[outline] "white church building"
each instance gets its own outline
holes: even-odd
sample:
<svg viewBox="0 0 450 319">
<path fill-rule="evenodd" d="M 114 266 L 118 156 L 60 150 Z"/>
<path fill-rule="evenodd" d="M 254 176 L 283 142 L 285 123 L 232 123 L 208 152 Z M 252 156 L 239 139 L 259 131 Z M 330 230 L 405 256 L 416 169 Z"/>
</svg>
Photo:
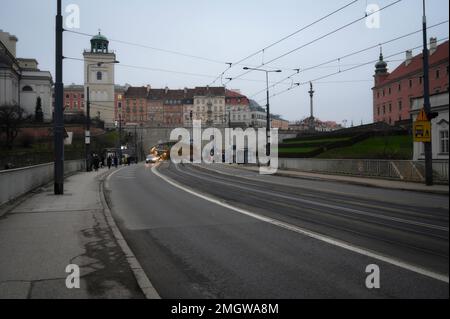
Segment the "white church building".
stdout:
<svg viewBox="0 0 450 319">
<path fill-rule="evenodd" d="M 53 82 L 51 73 L 48 71 L 41 71 L 38 67 L 38 61 L 34 59 L 17 58 L 16 53 L 16 45 L 18 41 L 17 37 L 7 32 L 0 30 L 0 105 L 19 105 L 25 110 L 25 116 L 34 116 L 37 102 L 40 97 L 41 105 L 44 116 L 44 121 L 52 121 L 52 90 Z"/>
</svg>

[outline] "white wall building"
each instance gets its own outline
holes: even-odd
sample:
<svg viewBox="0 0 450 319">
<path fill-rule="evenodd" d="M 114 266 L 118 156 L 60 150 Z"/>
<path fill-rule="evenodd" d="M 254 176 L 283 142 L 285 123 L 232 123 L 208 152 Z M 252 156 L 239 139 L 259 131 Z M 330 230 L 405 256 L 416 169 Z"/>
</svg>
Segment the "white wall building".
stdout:
<svg viewBox="0 0 450 319">
<path fill-rule="evenodd" d="M 99 33 L 91 39 L 91 49 L 87 50 L 83 53 L 84 59 L 84 74 L 85 98 L 87 98 L 87 88 L 89 88 L 90 105 L 90 118 L 99 118 L 105 122 L 105 127 L 114 127 L 115 117 L 114 111 L 115 107 L 115 73 L 114 75 L 116 57 L 115 53 L 108 50 L 109 43 L 108 39 Z"/>
<path fill-rule="evenodd" d="M 202 120 L 202 125 L 207 126 L 216 126 L 225 125 L 226 121 L 225 92 L 225 88 L 221 87 L 198 87 L 194 89 L 194 103 L 192 107 L 193 113 L 193 120 Z"/>
<path fill-rule="evenodd" d="M 436 94 L 431 96 L 430 99 L 432 112 L 437 112 L 439 113 L 438 117 L 434 118 L 431 123 L 432 127 L 432 146 L 433 160 L 438 161 L 449 161 L 449 92 L 444 93 Z M 414 154 L 413 159 L 416 161 L 421 161 L 425 159 L 424 152 L 424 143 L 414 143 Z M 411 114 L 414 122 L 423 106 L 423 98 L 413 99 Z"/>
<path fill-rule="evenodd" d="M 18 59 L 21 70 L 20 91 L 20 105 L 25 110 L 26 114 L 34 116 L 38 98 L 40 98 L 42 109 L 44 116 L 44 120 L 48 121 L 52 121 L 52 89 L 53 83 L 51 73 L 48 71 L 42 71 L 38 69 L 38 62 L 34 59 Z"/>
<path fill-rule="evenodd" d="M 41 71 L 38 67 L 38 62 L 34 59 L 25 59 L 16 57 L 16 45 L 18 41 L 17 37 L 6 32 L 0 31 L 0 105 L 20 105 L 25 111 L 26 115 L 34 117 L 37 100 L 41 98 L 41 105 L 45 121 L 52 121 L 52 89 L 53 83 L 50 71 Z"/>
</svg>

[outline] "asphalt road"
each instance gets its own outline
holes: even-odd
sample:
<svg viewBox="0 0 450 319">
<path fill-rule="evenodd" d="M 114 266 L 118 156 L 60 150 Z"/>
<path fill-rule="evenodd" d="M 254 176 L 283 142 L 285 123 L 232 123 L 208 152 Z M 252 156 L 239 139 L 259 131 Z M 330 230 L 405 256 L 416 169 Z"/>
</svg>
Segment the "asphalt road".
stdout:
<svg viewBox="0 0 450 319">
<path fill-rule="evenodd" d="M 171 163 L 164 163 L 156 169 L 159 173 L 187 189 L 182 190 L 156 175 L 150 166 L 138 165 L 124 168 L 111 176 L 107 183 L 107 197 L 114 216 L 125 238 L 158 292 L 164 298 L 436 298 L 449 298 L 448 279 L 448 196 L 386 190 L 320 181 L 303 180 L 272 176 L 260 176 L 253 172 L 219 166 L 215 167 L 177 166 Z M 264 221 L 265 217 L 296 228 L 302 229 L 364 249 L 365 254 L 346 249 L 330 240 L 326 242 Z M 374 263 L 380 267 L 381 289 L 366 288 L 366 266 Z M 197 196 L 184 190 L 204 194 L 227 205 L 221 205 Z M 371 252 L 386 258 L 386 262 L 373 257 Z M 241 213 L 240 210 L 254 214 L 259 218 Z M 402 264 L 390 263 L 391 258 Z"/>
</svg>

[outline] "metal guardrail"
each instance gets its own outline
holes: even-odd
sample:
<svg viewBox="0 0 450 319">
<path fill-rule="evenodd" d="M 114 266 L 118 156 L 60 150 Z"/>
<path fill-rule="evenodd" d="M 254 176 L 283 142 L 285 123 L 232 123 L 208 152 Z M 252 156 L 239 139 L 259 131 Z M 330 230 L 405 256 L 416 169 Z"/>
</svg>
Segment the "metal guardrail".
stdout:
<svg viewBox="0 0 450 319">
<path fill-rule="evenodd" d="M 296 170 L 310 172 L 334 174 L 367 177 L 373 177 L 414 182 L 424 182 L 424 166 L 421 162 L 393 160 L 371 160 L 349 159 L 299 159 L 279 158 L 279 169 Z M 439 162 L 435 162 L 433 166 L 436 181 L 448 183 L 448 161 L 443 161 Z"/>
</svg>

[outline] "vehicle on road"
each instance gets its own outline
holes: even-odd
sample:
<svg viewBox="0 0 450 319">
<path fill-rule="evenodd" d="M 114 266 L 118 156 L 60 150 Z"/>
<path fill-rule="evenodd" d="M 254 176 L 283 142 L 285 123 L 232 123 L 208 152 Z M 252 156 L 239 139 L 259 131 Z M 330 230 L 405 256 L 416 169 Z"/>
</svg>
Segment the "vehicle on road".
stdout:
<svg viewBox="0 0 450 319">
<path fill-rule="evenodd" d="M 155 155 L 148 155 L 146 158 L 146 164 L 155 163 L 157 163 L 160 159 L 160 157 Z"/>
</svg>

